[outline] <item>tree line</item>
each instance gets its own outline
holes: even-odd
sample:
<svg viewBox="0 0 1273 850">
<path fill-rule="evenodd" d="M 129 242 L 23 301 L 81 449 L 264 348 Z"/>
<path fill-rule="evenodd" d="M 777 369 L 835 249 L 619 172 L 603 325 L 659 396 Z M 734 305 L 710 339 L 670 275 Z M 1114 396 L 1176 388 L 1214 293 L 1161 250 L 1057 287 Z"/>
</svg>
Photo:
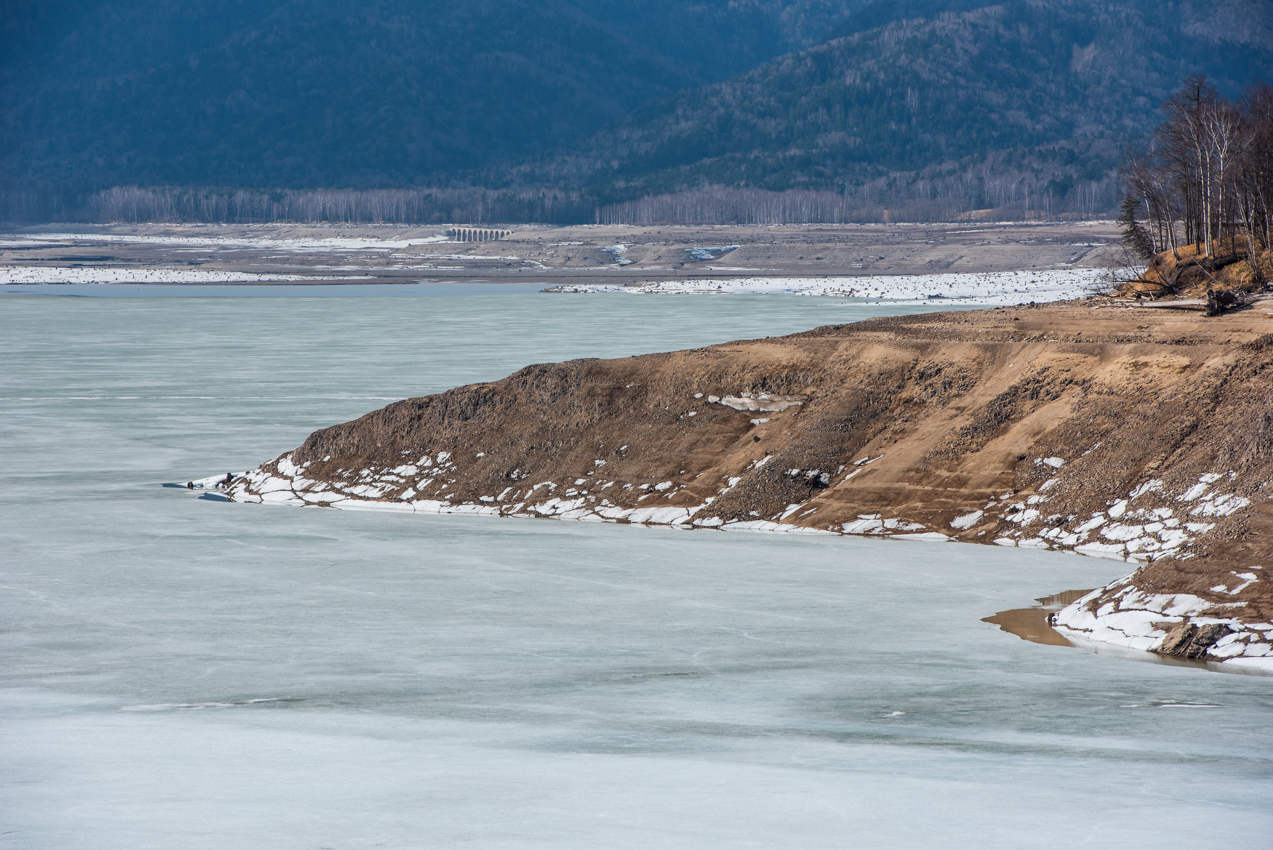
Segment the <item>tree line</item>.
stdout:
<svg viewBox="0 0 1273 850">
<path fill-rule="evenodd" d="M 1182 259 L 1210 270 L 1246 258 L 1258 283 L 1266 278 L 1258 258 L 1273 245 L 1273 87 L 1262 83 L 1250 88 L 1237 101 L 1223 97 L 1202 77 L 1189 77 L 1181 90 L 1164 104 L 1165 120 L 1157 127 L 1149 153 L 1126 161 L 1121 221 L 1125 241 L 1144 261 L 1169 250 L 1179 263 Z"/>
<path fill-rule="evenodd" d="M 581 191 L 534 188 L 460 188 L 275 190 L 124 186 L 78 195 L 52 192 L 0 191 L 0 222 L 60 221 L 67 222 L 305 223 L 496 224 L 533 223 L 562 224 L 784 224 L 954 221 L 974 217 L 1020 220 L 1092 218 L 1115 209 L 1119 190 L 1115 175 L 1075 183 L 1059 171 L 1040 172 L 1003 162 L 1003 155 L 992 155 L 977 165 L 961 164 L 955 169 L 885 175 L 860 185 L 846 185 L 840 190 L 784 190 L 716 186 L 608 203 Z"/>
<path fill-rule="evenodd" d="M 750 225 L 921 222 L 938 222 L 974 219 L 1017 220 L 1091 219 L 1111 212 L 1117 205 L 1118 183 L 1114 175 L 1091 181 L 1065 182 L 1004 166 L 1001 162 L 990 161 L 946 174 L 894 174 L 838 191 L 799 190 L 771 191 L 757 188 L 713 187 L 657 195 L 599 206 L 595 220 L 602 224 L 746 224 Z"/>
<path fill-rule="evenodd" d="M 593 221 L 596 207 L 579 192 L 554 189 L 505 189 L 459 188 L 274 190 L 123 186 L 75 196 L 52 193 L 20 192 L 0 193 L 0 219 L 15 222 L 32 221 L 236 223 L 316 222 L 425 224 L 462 223 L 477 225 L 492 223 L 533 222 L 564 224 Z"/>
</svg>

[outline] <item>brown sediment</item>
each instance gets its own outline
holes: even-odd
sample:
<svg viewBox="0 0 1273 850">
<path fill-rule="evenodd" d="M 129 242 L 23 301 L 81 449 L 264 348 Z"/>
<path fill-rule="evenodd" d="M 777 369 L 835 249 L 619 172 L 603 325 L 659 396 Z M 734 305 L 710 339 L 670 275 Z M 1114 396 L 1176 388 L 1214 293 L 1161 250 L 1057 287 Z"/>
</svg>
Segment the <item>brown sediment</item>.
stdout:
<svg viewBox="0 0 1273 850">
<path fill-rule="evenodd" d="M 1028 641 L 1047 645 L 1072 646 L 1076 645 L 1052 627 L 1051 615 L 1093 591 L 1089 590 L 1080 590 L 1067 591 L 1036 599 L 1037 605 L 1032 607 L 1006 610 L 982 619 L 983 622 L 999 626 L 1001 630 Z"/>
<path fill-rule="evenodd" d="M 1253 623 L 1273 617 L 1273 581 L 1237 578 L 1247 567 L 1273 566 L 1273 365 L 1273 302 L 1212 318 L 1196 313 L 1142 309 L 1098 309 L 1079 303 L 896 317 L 672 353 L 530 366 L 502 380 L 395 403 L 346 424 L 326 428 L 238 484 L 234 498 L 306 504 L 360 500 L 388 507 L 674 524 L 885 534 L 933 532 L 967 542 L 1068 550 L 1146 563 L 1132 584 L 1155 593 L 1188 593 Z"/>
<path fill-rule="evenodd" d="M 1074 644 L 1052 628 L 1049 618 L 1050 611 L 1037 607 L 1004 610 L 981 620 L 984 622 L 999 626 L 1001 630 L 1027 641 L 1048 645 L 1073 646 Z"/>
</svg>

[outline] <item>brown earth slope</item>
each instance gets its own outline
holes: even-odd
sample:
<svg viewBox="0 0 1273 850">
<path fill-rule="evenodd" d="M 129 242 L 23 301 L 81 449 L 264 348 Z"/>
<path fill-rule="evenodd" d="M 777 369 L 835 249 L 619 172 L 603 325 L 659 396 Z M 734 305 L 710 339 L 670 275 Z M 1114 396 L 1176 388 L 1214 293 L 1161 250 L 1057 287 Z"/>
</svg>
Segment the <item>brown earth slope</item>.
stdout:
<svg viewBox="0 0 1273 850">
<path fill-rule="evenodd" d="M 1174 641 L 1201 658 L 1220 637 L 1273 618 L 1273 585 L 1261 570 L 1273 560 L 1273 356 L 1273 316 L 1263 305 L 1211 319 L 1195 312 L 1069 304 L 889 318 L 666 354 L 530 366 L 505 379 L 391 404 L 360 419 L 316 432 L 299 448 L 234 481 L 229 493 L 236 500 L 659 523 L 876 534 L 939 533 L 962 541 L 1066 549 L 1145 564 L 1129 585 L 1151 597 L 1183 593 L 1196 600 L 1190 614 L 1159 617 L 1154 648 L 1173 651 L 1161 635 L 1211 623 L 1221 611 L 1229 624 L 1201 648 L 1176 634 Z M 1087 600 L 1091 612 L 1110 599 Z"/>
</svg>

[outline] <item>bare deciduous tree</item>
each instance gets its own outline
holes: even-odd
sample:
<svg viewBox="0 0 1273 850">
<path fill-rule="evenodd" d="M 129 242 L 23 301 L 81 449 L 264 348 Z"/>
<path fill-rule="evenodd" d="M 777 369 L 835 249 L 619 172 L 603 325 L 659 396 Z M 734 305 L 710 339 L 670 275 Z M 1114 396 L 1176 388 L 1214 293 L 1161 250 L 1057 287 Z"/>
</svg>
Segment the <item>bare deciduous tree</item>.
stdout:
<svg viewBox="0 0 1273 850">
<path fill-rule="evenodd" d="M 1164 104 L 1165 120 L 1158 128 L 1150 155 L 1129 158 L 1123 169 L 1125 198 L 1122 220 L 1125 242 L 1132 250 L 1143 254 L 1152 242 L 1152 252 L 1172 251 L 1176 261 L 1174 275 L 1196 266 L 1209 276 L 1220 267 L 1245 258 L 1257 282 L 1264 283 L 1261 256 L 1270 249 L 1270 204 L 1273 200 L 1273 89 L 1264 84 L 1252 88 L 1238 104 L 1221 97 L 1204 77 L 1190 77 L 1178 93 Z M 1193 257 L 1182 257 L 1181 244 L 1193 244 Z M 1150 226 L 1141 225 L 1137 218 L 1142 209 Z M 1183 243 L 1178 239 L 1177 228 L 1183 228 Z"/>
</svg>

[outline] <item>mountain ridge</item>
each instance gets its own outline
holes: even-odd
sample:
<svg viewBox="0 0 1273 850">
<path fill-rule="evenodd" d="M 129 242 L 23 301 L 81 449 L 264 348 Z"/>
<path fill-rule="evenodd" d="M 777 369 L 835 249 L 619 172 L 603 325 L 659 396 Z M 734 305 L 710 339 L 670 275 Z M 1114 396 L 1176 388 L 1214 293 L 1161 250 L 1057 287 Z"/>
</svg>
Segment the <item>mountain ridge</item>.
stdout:
<svg viewBox="0 0 1273 850">
<path fill-rule="evenodd" d="M 931 180 L 989 163 L 1002 172 L 1068 191 L 1080 182 L 1113 184 L 1124 148 L 1143 142 L 1158 119 L 1158 107 L 1189 73 L 1209 73 L 1222 90 L 1235 94 L 1273 66 L 1273 54 L 1261 38 L 1269 28 L 1267 12 L 1248 8 L 1258 25 L 1239 37 L 1212 22 L 1211 13 L 1239 14 L 1229 3 L 1149 3 L 1144 0 L 1092 3 L 1079 0 L 1013 0 L 933 17 L 896 21 L 780 57 L 728 81 L 672 95 L 641 108 L 564 158 L 597 196 L 616 201 L 707 185 L 844 190 L 880 179 Z M 1136 32 L 1136 50 L 1128 50 L 1127 33 Z"/>
<path fill-rule="evenodd" d="M 1273 16 L 1259 0 L 1167 0 L 914 0 L 902 3 L 832 2 L 828 0 L 644 0 L 627 4 L 611 0 L 483 0 L 477 3 L 323 0 L 303 5 L 282 0 L 205 0 L 179 7 L 152 0 L 17 0 L 0 15 L 0 29 L 15 49 L 0 56 L 0 189 L 68 194 L 70 208 L 95 191 L 121 185 L 261 189 L 444 187 L 579 193 L 569 208 L 594 211 L 646 197 L 709 187 L 829 191 L 852 196 L 861 216 L 946 217 L 994 207 L 1022 219 L 1038 212 L 1088 217 L 1113 210 L 1119 199 L 1118 167 L 1125 149 L 1145 144 L 1160 104 L 1188 74 L 1206 73 L 1229 95 L 1273 69 Z"/>
<path fill-rule="evenodd" d="M 815 0 L 749 0 L 701 3 L 690 0 L 482 0 L 478 2 L 317 0 L 304 4 L 280 0 L 203 0 L 181 5 L 152 0 L 17 0 L 0 13 L 0 30 L 9 49 L 0 58 L 0 174 L 9 183 L 37 181 L 101 188 L 116 184 L 284 187 L 415 186 L 503 158 L 533 156 L 570 143 L 658 95 L 727 77 L 791 47 L 780 25 L 784 10 L 823 10 L 803 30 L 829 29 L 835 5 Z M 641 27 L 642 21 L 676 19 L 682 27 Z"/>
</svg>

